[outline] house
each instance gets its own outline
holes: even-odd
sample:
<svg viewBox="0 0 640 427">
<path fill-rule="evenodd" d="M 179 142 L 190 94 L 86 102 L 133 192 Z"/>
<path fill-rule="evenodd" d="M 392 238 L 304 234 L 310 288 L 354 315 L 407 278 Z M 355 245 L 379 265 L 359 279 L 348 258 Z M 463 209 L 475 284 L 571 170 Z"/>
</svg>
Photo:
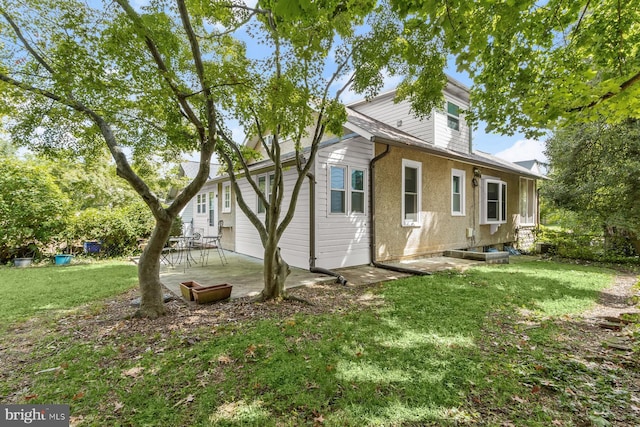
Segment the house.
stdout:
<svg viewBox="0 0 640 427">
<path fill-rule="evenodd" d="M 205 218 L 202 214 L 203 211 L 213 214 L 215 211 L 215 204 L 218 202 L 214 199 L 210 199 L 208 193 L 203 193 L 201 189 L 199 194 L 190 202 L 184 207 L 180 214 L 183 224 L 184 233 L 189 234 L 196 228 L 203 228 L 206 224 L 209 218 Z M 197 175 L 201 163 L 194 161 L 185 161 L 180 164 L 178 178 L 185 177 L 192 181 Z M 217 176 L 220 166 L 218 163 L 210 163 L 209 181 Z M 175 198 L 177 192 L 172 188 L 170 195 L 171 198 Z M 197 217 L 198 224 L 195 223 Z M 217 234 L 217 231 L 212 234 Z"/>
<path fill-rule="evenodd" d="M 526 168 L 532 171 L 537 174 L 547 176 L 549 169 L 549 164 L 535 159 L 531 159 L 533 160 L 519 161 L 513 162 L 518 165 Z"/>
<path fill-rule="evenodd" d="M 303 268 L 316 266 L 328 269 L 436 255 L 455 249 L 497 249 L 531 240 L 537 221 L 536 180 L 543 178 L 540 174 L 518 165 L 472 149 L 471 130 L 462 113 L 469 105 L 469 89 L 450 77 L 444 92 L 444 106 L 423 120 L 413 115 L 408 101 L 394 102 L 395 90 L 347 106 L 348 117 L 341 136 L 327 135 L 321 143 L 309 177 L 300 193 L 294 217 L 280 243 L 282 256 L 290 265 Z M 215 232 L 212 228 L 219 218 L 224 221 L 223 244 L 226 249 L 261 258 L 263 250 L 257 231 L 237 206 L 228 178 L 220 175 L 208 181 L 193 202 L 193 225 L 205 234 Z M 272 169 L 268 160 L 251 164 L 250 169 L 259 186 L 267 187 Z M 264 210 L 247 181 L 241 178 L 238 183 L 246 199 L 260 218 Z M 282 141 L 283 162 L 292 164 L 295 160 L 291 141 Z M 294 168 L 285 168 L 284 186 L 291 189 L 297 176 Z M 260 151 L 261 145 L 254 140 L 250 145 Z"/>
</svg>

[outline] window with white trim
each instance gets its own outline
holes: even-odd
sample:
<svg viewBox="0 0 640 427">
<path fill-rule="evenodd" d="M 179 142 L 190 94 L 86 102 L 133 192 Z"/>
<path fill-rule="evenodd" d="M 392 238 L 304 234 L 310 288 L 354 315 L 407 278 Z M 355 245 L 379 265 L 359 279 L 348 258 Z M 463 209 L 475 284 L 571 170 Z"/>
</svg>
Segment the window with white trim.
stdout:
<svg viewBox="0 0 640 427">
<path fill-rule="evenodd" d="M 365 192 L 365 171 L 360 169 L 351 169 L 350 178 L 350 190 L 351 194 L 350 203 L 351 201 L 350 210 L 351 213 L 364 214 L 366 201 Z"/>
<path fill-rule="evenodd" d="M 215 224 L 215 193 L 211 192 L 209 194 L 209 226 L 214 226 Z"/>
<path fill-rule="evenodd" d="M 330 213 L 334 214 L 339 213 L 346 214 L 346 167 L 340 166 L 330 166 Z"/>
<path fill-rule="evenodd" d="M 198 194 L 196 197 L 196 210 L 197 214 L 206 214 L 207 210 L 206 199 L 206 194 Z"/>
<path fill-rule="evenodd" d="M 230 183 L 223 183 L 222 191 L 223 195 L 223 199 L 222 210 L 223 213 L 230 213 L 231 211 L 231 190 Z"/>
<path fill-rule="evenodd" d="M 460 126 L 459 119 L 459 106 L 450 102 L 447 102 L 447 123 L 448 127 L 454 130 L 459 131 Z"/>
<path fill-rule="evenodd" d="M 275 178 L 275 174 L 268 174 L 268 184 L 267 181 L 267 175 L 258 176 L 258 185 L 259 189 L 263 192 L 267 201 L 270 199 L 272 186 L 273 186 L 273 182 Z M 257 196 L 257 213 L 265 213 L 266 209 L 265 205 L 261 199 Z"/>
<path fill-rule="evenodd" d="M 520 225 L 535 225 L 536 219 L 536 208 L 537 204 L 536 199 L 535 180 L 526 178 L 520 178 Z"/>
<path fill-rule="evenodd" d="M 404 159 L 402 161 L 402 226 L 420 226 L 421 193 L 422 164 L 420 162 Z"/>
<path fill-rule="evenodd" d="M 493 178 L 482 178 L 482 190 L 481 199 L 482 203 L 481 208 L 481 224 L 497 224 L 506 223 L 507 219 L 507 205 L 506 201 L 507 193 L 507 184 L 499 179 Z"/>
<path fill-rule="evenodd" d="M 451 191 L 451 214 L 454 216 L 465 216 L 465 187 L 466 183 L 465 176 L 465 171 L 457 169 L 452 169 L 451 172 L 452 179 L 451 182 L 452 186 Z"/>
</svg>

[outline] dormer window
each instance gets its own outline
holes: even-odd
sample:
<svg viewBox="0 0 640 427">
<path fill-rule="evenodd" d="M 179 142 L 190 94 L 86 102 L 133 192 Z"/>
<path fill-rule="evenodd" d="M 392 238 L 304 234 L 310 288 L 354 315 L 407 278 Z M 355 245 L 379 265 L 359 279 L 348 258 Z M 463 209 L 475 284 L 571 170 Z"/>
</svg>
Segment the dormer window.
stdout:
<svg viewBox="0 0 640 427">
<path fill-rule="evenodd" d="M 450 102 L 447 102 L 447 123 L 448 127 L 454 130 L 459 131 L 460 124 L 459 121 L 459 106 Z"/>
</svg>

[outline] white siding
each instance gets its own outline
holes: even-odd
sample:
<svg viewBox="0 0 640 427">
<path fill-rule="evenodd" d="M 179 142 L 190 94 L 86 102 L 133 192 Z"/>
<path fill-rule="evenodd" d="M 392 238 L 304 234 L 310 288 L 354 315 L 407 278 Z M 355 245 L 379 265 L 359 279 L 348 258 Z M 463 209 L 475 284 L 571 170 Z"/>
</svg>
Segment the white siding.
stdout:
<svg viewBox="0 0 640 427">
<path fill-rule="evenodd" d="M 453 96 L 445 92 L 444 110 L 434 111 L 433 115 L 435 126 L 435 131 L 434 135 L 435 145 L 441 147 L 464 153 L 469 153 L 469 135 L 470 129 L 464 118 L 463 114 L 459 114 L 459 130 L 457 131 L 448 127 L 447 122 L 447 102 L 451 102 L 462 109 L 468 109 L 468 103 L 461 99 Z"/>
<path fill-rule="evenodd" d="M 192 225 L 192 230 L 201 234 L 202 235 L 209 235 L 215 233 L 215 227 L 209 227 L 209 209 L 210 203 L 209 198 L 210 194 L 217 186 L 217 184 L 206 183 L 198 193 L 200 195 L 205 195 L 206 199 L 205 213 L 197 213 L 197 195 L 189 203 L 192 214 L 191 220 L 188 222 L 183 218 L 183 224 L 187 225 L 189 223 Z"/>
<path fill-rule="evenodd" d="M 369 225 L 370 205 L 370 189 L 369 162 L 373 157 L 373 144 L 363 138 L 356 138 L 332 145 L 319 151 L 316 166 L 316 266 L 324 268 L 336 268 L 366 264 L 370 263 L 370 229 Z M 328 170 L 330 165 L 345 166 L 349 172 L 353 168 L 365 171 L 365 214 L 350 213 L 344 214 L 331 214 L 328 197 L 329 191 L 329 183 Z"/>
<path fill-rule="evenodd" d="M 282 258 L 291 266 L 308 269 L 309 265 L 309 180 L 305 178 L 298 199 L 294 217 L 281 238 L 280 245 Z M 239 207 L 235 204 L 237 210 L 236 225 L 236 252 L 263 259 L 264 251 L 258 232 Z M 285 215 L 289 205 L 291 193 L 297 177 L 297 174 L 293 168 L 285 172 L 284 177 L 285 195 L 283 199 L 281 218 Z M 255 212 L 257 208 L 257 196 L 247 181 L 244 179 L 238 182 L 246 202 Z M 264 213 L 260 215 L 264 221 Z"/>
<path fill-rule="evenodd" d="M 376 98 L 370 102 L 360 104 L 349 107 L 354 110 L 423 140 L 429 143 L 433 143 L 433 123 L 432 116 L 422 120 L 417 118 L 411 111 L 411 106 L 407 99 L 394 104 L 394 98 L 395 92 Z M 398 126 L 399 121 L 403 122 Z"/>
</svg>

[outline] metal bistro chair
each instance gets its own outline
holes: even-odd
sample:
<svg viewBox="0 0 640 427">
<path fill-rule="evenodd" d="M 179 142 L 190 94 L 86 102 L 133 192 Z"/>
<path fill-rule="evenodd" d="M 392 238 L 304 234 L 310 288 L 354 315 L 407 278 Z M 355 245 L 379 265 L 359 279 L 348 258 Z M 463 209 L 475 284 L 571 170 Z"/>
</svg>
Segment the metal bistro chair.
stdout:
<svg viewBox="0 0 640 427">
<path fill-rule="evenodd" d="M 222 246 L 221 240 L 222 238 L 224 221 L 220 220 L 218 223 L 218 234 L 214 236 L 203 236 L 203 250 L 206 246 L 207 250 L 206 251 L 202 250 L 201 253 L 201 258 L 203 265 L 208 263 L 208 258 L 209 250 L 214 248 L 217 249 L 218 254 L 220 258 L 222 265 L 226 265 L 228 262 Z"/>
</svg>

